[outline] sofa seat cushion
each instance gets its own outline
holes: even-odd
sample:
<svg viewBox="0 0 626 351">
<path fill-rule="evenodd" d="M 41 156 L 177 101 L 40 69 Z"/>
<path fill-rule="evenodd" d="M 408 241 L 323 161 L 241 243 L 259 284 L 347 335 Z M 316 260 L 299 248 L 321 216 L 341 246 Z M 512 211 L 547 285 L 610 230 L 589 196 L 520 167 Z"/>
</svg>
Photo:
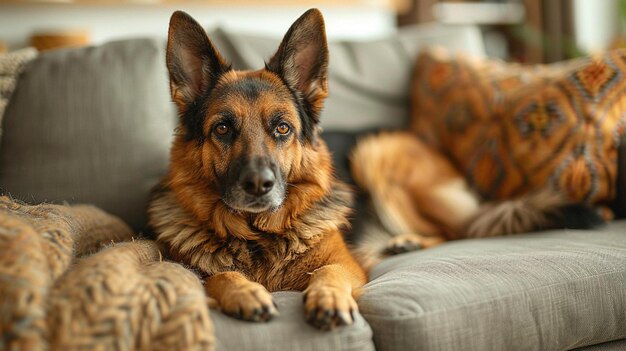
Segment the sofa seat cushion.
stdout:
<svg viewBox="0 0 626 351">
<path fill-rule="evenodd" d="M 626 350 L 626 339 L 623 339 L 610 342 L 579 348 L 575 349 L 575 351 L 621 351 Z"/>
<path fill-rule="evenodd" d="M 358 315 L 354 324 L 331 331 L 319 331 L 305 322 L 302 300 L 302 294 L 298 292 L 278 292 L 273 294 L 274 300 L 278 306 L 280 315 L 267 323 L 256 323 L 241 321 L 225 315 L 217 311 L 211 311 L 217 342 L 216 351 L 231 350 L 245 351 L 250 350 L 258 351 L 269 350 L 291 350 L 295 351 L 316 350 L 347 350 L 362 351 L 375 350 L 372 338 L 372 330 L 362 317 Z"/>
<path fill-rule="evenodd" d="M 626 338 L 626 221 L 616 221 L 597 231 L 560 230 L 506 237 L 451 242 L 432 249 L 395 256 L 380 263 L 370 272 L 371 280 L 359 302 L 361 311 L 374 331 L 377 350 L 563 350 Z"/>
</svg>

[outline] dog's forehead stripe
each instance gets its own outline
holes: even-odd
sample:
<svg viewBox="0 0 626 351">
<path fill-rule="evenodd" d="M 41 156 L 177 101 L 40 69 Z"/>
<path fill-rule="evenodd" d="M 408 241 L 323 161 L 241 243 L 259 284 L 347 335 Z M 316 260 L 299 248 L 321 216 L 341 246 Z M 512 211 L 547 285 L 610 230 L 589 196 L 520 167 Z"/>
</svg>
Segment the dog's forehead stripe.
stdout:
<svg viewBox="0 0 626 351">
<path fill-rule="evenodd" d="M 259 71 L 232 71 L 223 76 L 218 88 L 219 92 L 219 97 L 225 99 L 236 96 L 241 96 L 250 101 L 258 99 L 261 94 L 265 92 L 269 92 L 273 94 L 284 95 L 286 92 L 280 81 L 276 81 L 270 76 Z"/>
<path fill-rule="evenodd" d="M 223 90 L 222 93 L 227 96 L 234 94 L 246 97 L 249 100 L 253 100 L 257 99 L 262 92 L 267 91 L 271 91 L 273 87 L 271 83 L 261 79 L 254 77 L 247 77 L 245 78 L 236 80 L 229 82 L 223 86 Z"/>
</svg>

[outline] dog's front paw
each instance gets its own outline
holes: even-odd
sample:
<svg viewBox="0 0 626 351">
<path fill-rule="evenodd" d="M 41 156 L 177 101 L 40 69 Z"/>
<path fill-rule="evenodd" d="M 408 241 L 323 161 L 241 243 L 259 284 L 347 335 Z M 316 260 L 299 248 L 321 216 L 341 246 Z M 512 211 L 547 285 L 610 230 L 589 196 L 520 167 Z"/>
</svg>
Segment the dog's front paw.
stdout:
<svg viewBox="0 0 626 351">
<path fill-rule="evenodd" d="M 239 288 L 234 289 L 229 292 L 225 292 L 220 304 L 223 312 L 236 318 L 249 321 L 262 322 L 268 321 L 275 316 L 278 315 L 278 311 L 270 293 L 261 284 L 250 282 Z"/>
<path fill-rule="evenodd" d="M 328 286 L 306 289 L 304 296 L 305 315 L 308 322 L 317 328 L 323 330 L 331 330 L 339 326 L 348 325 L 353 324 L 355 314 L 358 313 L 358 307 L 356 302 L 350 293 L 343 289 Z"/>
</svg>

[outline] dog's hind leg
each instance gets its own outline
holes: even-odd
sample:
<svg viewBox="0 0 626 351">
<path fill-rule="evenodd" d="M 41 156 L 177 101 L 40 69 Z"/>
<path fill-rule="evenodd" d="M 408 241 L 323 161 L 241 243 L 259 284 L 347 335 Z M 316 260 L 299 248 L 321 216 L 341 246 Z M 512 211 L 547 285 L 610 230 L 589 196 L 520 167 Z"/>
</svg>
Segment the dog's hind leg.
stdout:
<svg viewBox="0 0 626 351">
<path fill-rule="evenodd" d="M 467 221 L 478 213 L 480 208 L 480 199 L 469 187 L 464 179 L 460 176 L 441 184 L 436 185 L 427 190 L 413 189 L 411 192 L 417 205 L 426 216 L 431 219 L 444 229 L 446 238 L 449 239 L 458 239 L 464 237 L 464 229 Z"/>
<path fill-rule="evenodd" d="M 356 254 L 363 257 L 363 252 L 370 251 L 364 256 L 373 257 L 382 253 L 391 254 L 415 249 L 432 247 L 444 241 L 458 236 L 457 232 L 465 221 L 478 211 L 478 198 L 472 194 L 464 180 L 447 158 L 422 142 L 414 135 L 403 132 L 384 133 L 360 140 L 352 155 L 351 161 L 352 171 L 355 180 L 369 195 L 377 218 L 387 235 L 380 235 L 380 231 L 364 232 L 364 240 L 357 245 Z M 381 241 L 386 239 L 385 244 L 381 245 Z M 377 245 L 370 245 L 377 240 Z M 376 254 L 371 250 L 378 250 Z"/>
<path fill-rule="evenodd" d="M 455 239 L 463 237 L 463 228 L 467 221 L 479 211 L 479 198 L 471 192 L 465 181 L 461 177 L 435 186 L 429 189 L 403 189 L 406 193 L 412 196 L 415 212 L 409 215 L 414 216 L 424 216 L 423 221 L 430 224 L 441 232 L 421 230 L 411 231 L 397 235 L 389 240 L 385 249 L 385 254 L 397 254 L 435 246 L 441 244 L 447 239 Z"/>
<path fill-rule="evenodd" d="M 382 250 L 388 255 L 402 253 L 435 246 L 445 241 L 441 227 L 428 218 L 424 216 L 424 212 L 412 197 L 410 190 L 403 186 L 389 184 L 384 194 L 372 194 L 372 204 L 375 208 L 377 218 L 388 233 L 390 237 Z"/>
</svg>

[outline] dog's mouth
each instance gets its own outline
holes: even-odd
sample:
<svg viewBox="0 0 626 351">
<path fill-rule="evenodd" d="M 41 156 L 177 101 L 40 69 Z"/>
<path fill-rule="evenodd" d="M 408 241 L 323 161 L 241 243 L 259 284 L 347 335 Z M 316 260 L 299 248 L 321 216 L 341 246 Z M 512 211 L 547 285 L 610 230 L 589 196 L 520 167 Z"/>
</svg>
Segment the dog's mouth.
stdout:
<svg viewBox="0 0 626 351">
<path fill-rule="evenodd" d="M 269 193 L 262 196 L 250 196 L 237 186 L 231 191 L 230 191 L 222 197 L 222 201 L 230 208 L 236 212 L 253 213 L 255 214 L 268 211 L 272 212 L 278 209 L 282 205 L 285 196 L 285 192 L 282 187 L 278 187 Z"/>
<path fill-rule="evenodd" d="M 259 213 L 267 211 L 271 211 L 274 207 L 270 202 L 266 201 L 255 200 L 255 201 L 244 204 L 231 204 L 225 201 L 226 205 L 238 212 Z"/>
</svg>

